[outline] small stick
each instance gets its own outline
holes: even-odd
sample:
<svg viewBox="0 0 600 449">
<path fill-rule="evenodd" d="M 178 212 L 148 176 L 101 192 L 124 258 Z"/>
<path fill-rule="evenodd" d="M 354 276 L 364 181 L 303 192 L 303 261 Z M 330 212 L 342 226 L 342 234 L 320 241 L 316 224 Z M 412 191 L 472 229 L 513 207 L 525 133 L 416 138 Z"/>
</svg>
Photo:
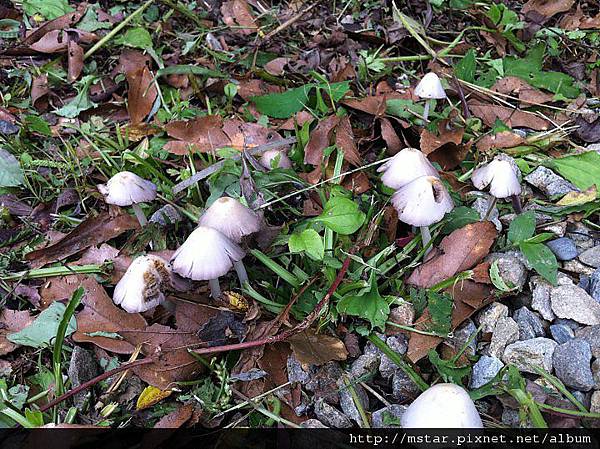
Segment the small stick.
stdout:
<svg viewBox="0 0 600 449">
<path fill-rule="evenodd" d="M 310 11 L 321 2 L 319 0 L 308 7 L 302 10 L 294 16 L 285 22 L 269 33 L 263 38 L 262 43 L 267 41 L 280 32 L 284 30 L 292 25 L 296 22 L 304 15 Z"/>
<path fill-rule="evenodd" d="M 222 160 L 196 173 L 189 178 L 175 185 L 172 190 L 173 194 L 177 194 L 209 176 L 219 170 L 224 164 L 226 160 Z M 297 138 L 293 138 L 282 139 L 255 147 L 249 150 L 247 150 L 249 154 L 254 155 L 272 149 L 295 143 Z M 233 156 L 230 160 L 237 160 L 241 159 L 241 154 Z"/>
<path fill-rule="evenodd" d="M 45 405 L 40 407 L 39 411 L 44 412 L 55 406 L 61 402 L 82 391 L 91 387 L 97 383 L 123 371 L 145 364 L 154 363 L 154 358 L 147 358 L 124 364 L 112 370 L 106 372 L 76 387 Z"/>
</svg>

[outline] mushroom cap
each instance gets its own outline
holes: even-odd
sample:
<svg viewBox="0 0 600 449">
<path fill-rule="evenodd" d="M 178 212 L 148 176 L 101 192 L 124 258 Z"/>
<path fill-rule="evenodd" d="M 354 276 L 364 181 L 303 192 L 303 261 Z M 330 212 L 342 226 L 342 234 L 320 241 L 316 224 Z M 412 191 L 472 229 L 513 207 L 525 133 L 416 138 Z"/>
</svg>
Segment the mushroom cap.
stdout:
<svg viewBox="0 0 600 449">
<path fill-rule="evenodd" d="M 264 152 L 261 156 L 259 162 L 264 168 L 271 170 L 273 161 L 277 158 L 279 158 L 278 165 L 274 168 L 281 168 L 288 169 L 292 168 L 292 162 L 284 150 L 278 149 L 272 149 Z"/>
<path fill-rule="evenodd" d="M 145 255 L 136 258 L 130 265 L 126 272 L 116 286 L 114 291 L 113 298 L 114 303 L 121 306 L 125 310 L 130 313 L 136 313 L 145 311 L 154 308 L 165 300 L 163 288 L 171 283 L 171 270 L 167 261 L 157 256 L 149 255 Z"/>
<path fill-rule="evenodd" d="M 511 158 L 505 155 L 500 155 L 495 158 L 489 163 L 481 166 L 474 171 L 471 178 L 473 184 L 477 189 L 482 190 L 490 184 L 490 193 L 497 198 L 505 198 L 514 195 L 519 195 L 521 192 L 521 187 L 519 179 L 520 170 Z"/>
<path fill-rule="evenodd" d="M 171 260 L 172 270 L 182 276 L 194 280 L 208 280 L 215 279 L 227 273 L 232 267 L 234 262 L 241 260 L 245 255 L 243 250 L 234 242 L 217 230 L 206 226 L 198 226 L 174 254 Z"/>
<path fill-rule="evenodd" d="M 101 184 L 97 185 L 98 190 L 105 198 L 106 203 L 121 206 L 128 206 L 139 203 L 149 202 L 155 199 L 157 194 L 157 188 L 155 184 L 142 178 L 135 174 L 127 171 L 122 171 L 113 176 L 106 184 Z"/>
<path fill-rule="evenodd" d="M 397 191 L 391 198 L 391 202 L 398 212 L 399 220 L 414 226 L 428 226 L 441 220 L 447 212 L 450 212 L 454 207 L 453 202 L 447 190 L 439 178 L 431 176 L 422 176 L 409 183 Z"/>
<path fill-rule="evenodd" d="M 448 383 L 443 383 L 432 386 L 415 399 L 402 416 L 401 421 L 402 428 L 483 428 L 483 424 L 476 408 L 467 391 L 457 385 Z"/>
<path fill-rule="evenodd" d="M 414 90 L 414 94 L 420 98 L 429 99 L 443 99 L 447 97 L 445 91 L 437 74 L 430 72 L 425 75 L 417 85 Z"/>
<path fill-rule="evenodd" d="M 395 155 L 388 161 L 378 168 L 377 172 L 384 172 L 381 177 L 383 184 L 393 189 L 399 189 L 419 177 L 424 176 L 439 176 L 437 171 L 427 158 L 420 150 L 413 148 L 405 148 Z"/>
<path fill-rule="evenodd" d="M 199 225 L 209 227 L 219 231 L 234 242 L 239 243 L 243 237 L 256 232 L 260 230 L 261 219 L 257 214 L 234 198 L 226 197 L 221 197 L 212 204 L 202 215 L 199 219 Z"/>
</svg>

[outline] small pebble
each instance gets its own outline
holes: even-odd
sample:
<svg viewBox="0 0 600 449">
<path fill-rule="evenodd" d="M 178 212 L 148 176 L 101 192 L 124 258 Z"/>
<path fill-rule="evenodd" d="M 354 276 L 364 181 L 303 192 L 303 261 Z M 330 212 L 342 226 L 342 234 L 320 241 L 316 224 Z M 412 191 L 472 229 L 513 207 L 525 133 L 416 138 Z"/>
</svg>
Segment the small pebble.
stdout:
<svg viewBox="0 0 600 449">
<path fill-rule="evenodd" d="M 400 421 L 407 408 L 406 405 L 391 404 L 390 406 L 380 409 L 372 413 L 372 424 L 371 424 L 373 428 L 396 428 L 400 427 Z"/>
<path fill-rule="evenodd" d="M 537 337 L 541 337 L 545 335 L 544 326 L 540 318 L 526 307 L 522 307 L 514 313 L 513 318 L 517 322 L 519 329 L 519 340 L 528 340 Z"/>
<path fill-rule="evenodd" d="M 504 366 L 501 360 L 496 357 L 484 355 L 473 365 L 471 380 L 469 386 L 471 389 L 478 388 L 486 384 L 493 379 Z"/>
<path fill-rule="evenodd" d="M 600 302 L 600 268 L 595 270 L 593 274 L 590 276 L 588 289 L 589 293 L 596 301 Z"/>
<path fill-rule="evenodd" d="M 524 177 L 525 181 L 531 185 L 537 188 L 545 194 L 549 196 L 553 196 L 564 195 L 573 191 L 579 191 L 576 187 L 549 169 L 543 166 L 539 166 L 532 172 Z"/>
<path fill-rule="evenodd" d="M 562 344 L 567 342 L 575 337 L 574 331 L 568 326 L 563 324 L 554 324 L 550 326 L 550 332 L 553 338 L 558 344 Z"/>
<path fill-rule="evenodd" d="M 562 237 L 545 243 L 554 254 L 558 260 L 562 261 L 566 261 L 571 260 L 577 257 L 578 253 L 577 248 L 575 244 L 571 239 L 566 237 Z"/>
<path fill-rule="evenodd" d="M 573 339 L 556 347 L 553 354 L 553 364 L 556 376 L 567 386 L 582 391 L 587 391 L 591 390 L 595 383 L 592 372 L 591 367 L 592 352 L 589 343 L 581 339 Z"/>
<path fill-rule="evenodd" d="M 600 244 L 584 251 L 579 255 L 578 259 L 583 263 L 589 266 L 596 268 L 600 268 Z"/>
</svg>

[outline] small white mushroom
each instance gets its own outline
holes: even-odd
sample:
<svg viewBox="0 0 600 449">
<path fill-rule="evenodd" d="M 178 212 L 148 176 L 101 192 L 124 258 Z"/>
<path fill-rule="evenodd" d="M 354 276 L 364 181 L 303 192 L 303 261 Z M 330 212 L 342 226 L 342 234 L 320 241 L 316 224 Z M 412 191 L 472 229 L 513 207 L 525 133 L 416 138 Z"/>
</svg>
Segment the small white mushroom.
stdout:
<svg viewBox="0 0 600 449">
<path fill-rule="evenodd" d="M 451 211 L 454 207 L 453 202 L 447 190 L 439 178 L 432 176 L 422 176 L 407 184 L 398 190 L 391 198 L 391 202 L 397 211 L 399 220 L 411 225 L 420 227 L 422 235 L 422 240 L 424 247 L 430 242 L 431 238 L 429 226 L 440 221 L 446 213 Z"/>
<path fill-rule="evenodd" d="M 240 243 L 244 237 L 257 232 L 261 229 L 261 219 L 256 213 L 233 198 L 227 197 L 222 197 L 215 201 L 202 215 L 199 220 L 199 225 L 209 227 L 219 231 L 235 243 Z M 248 276 L 242 260 L 234 261 L 234 267 L 242 285 L 248 280 Z"/>
<path fill-rule="evenodd" d="M 238 244 L 234 242 L 217 230 L 206 226 L 198 226 L 175 252 L 171 260 L 172 269 L 176 273 L 186 278 L 197 281 L 208 280 L 213 298 L 218 298 L 221 294 L 218 278 L 226 274 L 236 262 L 241 261 L 245 254 Z"/>
<path fill-rule="evenodd" d="M 484 189 L 489 185 L 491 195 L 495 198 L 486 217 L 495 205 L 496 199 L 511 197 L 516 212 L 520 214 L 521 210 L 519 195 L 521 192 L 521 187 L 519 179 L 520 171 L 514 159 L 504 154 L 499 154 L 489 163 L 481 166 L 474 170 L 471 179 L 475 187 L 480 190 Z"/>
<path fill-rule="evenodd" d="M 403 428 L 483 428 L 482 420 L 472 400 L 464 389 L 454 384 L 445 383 L 432 386 L 413 401 L 401 418 L 401 424 Z"/>
<path fill-rule="evenodd" d="M 138 257 L 131 263 L 126 272 L 116 286 L 114 291 L 113 298 L 114 303 L 121 306 L 125 310 L 130 313 L 137 313 L 146 311 L 153 308 L 165 301 L 164 289 L 171 284 L 171 270 L 167 261 L 157 256 L 147 255 Z"/>
<path fill-rule="evenodd" d="M 292 162 L 284 150 L 278 149 L 272 149 L 264 152 L 261 156 L 259 162 L 263 167 L 269 170 L 276 168 L 281 168 L 288 169 L 292 168 Z"/>
<path fill-rule="evenodd" d="M 122 207 L 131 206 L 141 226 L 147 225 L 147 220 L 139 204 L 152 201 L 156 198 L 157 192 L 157 188 L 155 184 L 142 178 L 135 174 L 127 171 L 122 171 L 113 176 L 106 184 L 101 184 L 97 185 L 98 190 L 104 197 L 107 204 L 112 204 Z"/>
<path fill-rule="evenodd" d="M 423 116 L 424 120 L 428 121 L 429 110 L 434 99 L 443 99 L 447 98 L 445 91 L 437 74 L 430 72 L 425 75 L 417 85 L 414 90 L 415 95 L 426 100 Z"/>
<path fill-rule="evenodd" d="M 399 189 L 419 177 L 424 176 L 438 176 L 438 172 L 423 153 L 419 150 L 414 148 L 405 148 L 399 152 L 378 168 L 378 172 L 383 172 L 381 178 L 384 185 L 393 189 Z"/>
</svg>

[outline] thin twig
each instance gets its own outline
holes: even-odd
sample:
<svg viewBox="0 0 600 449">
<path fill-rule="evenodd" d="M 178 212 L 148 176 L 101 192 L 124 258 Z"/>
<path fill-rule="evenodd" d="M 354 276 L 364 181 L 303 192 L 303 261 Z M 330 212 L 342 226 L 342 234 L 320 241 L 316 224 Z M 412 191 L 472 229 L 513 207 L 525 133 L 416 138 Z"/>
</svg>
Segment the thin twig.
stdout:
<svg viewBox="0 0 600 449">
<path fill-rule="evenodd" d="M 76 387 L 64 394 L 58 397 L 40 408 L 40 412 L 44 412 L 60 403 L 61 402 L 80 392 L 89 388 L 101 381 L 111 377 L 121 372 L 132 368 L 138 366 L 155 362 L 154 358 L 147 358 L 124 364 L 112 370 L 106 372 Z"/>
<path fill-rule="evenodd" d="M 319 0 L 308 7 L 302 10 L 294 16 L 289 19 L 272 31 L 267 34 L 263 39 L 262 42 L 265 42 L 269 40 L 274 36 L 284 30 L 288 28 L 300 19 L 304 15 L 310 11 L 320 3 L 320 0 Z"/>
</svg>

